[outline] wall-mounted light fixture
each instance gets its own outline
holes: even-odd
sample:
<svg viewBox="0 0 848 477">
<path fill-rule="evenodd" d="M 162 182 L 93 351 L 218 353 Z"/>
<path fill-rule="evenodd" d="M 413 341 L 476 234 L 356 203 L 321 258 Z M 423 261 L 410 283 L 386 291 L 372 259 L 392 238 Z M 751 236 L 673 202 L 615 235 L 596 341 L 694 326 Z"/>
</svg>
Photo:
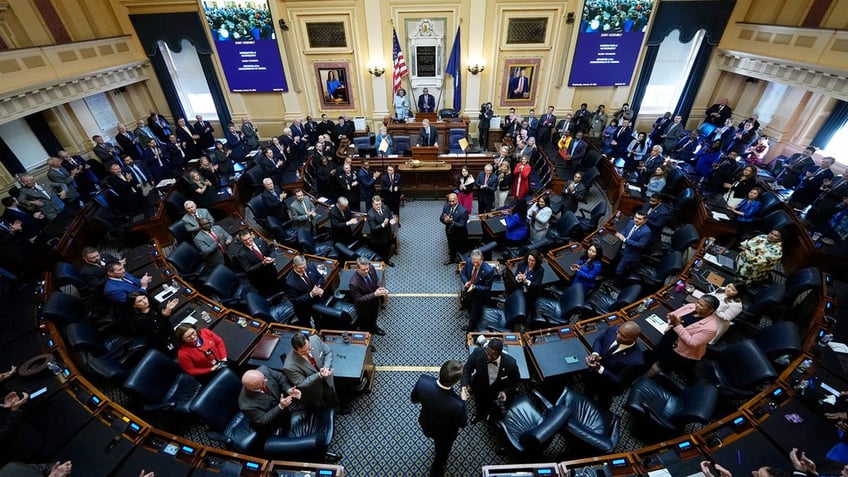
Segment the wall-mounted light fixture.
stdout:
<svg viewBox="0 0 848 477">
<path fill-rule="evenodd" d="M 284 19 L 280 18 L 278 22 L 278 24 L 281 30 L 284 31 L 284 32 L 289 30 L 289 26 L 286 23 Z"/>
<path fill-rule="evenodd" d="M 573 12 L 568 12 L 566 18 L 566 23 L 569 24 L 573 24 L 575 21 L 575 13 Z"/>
<path fill-rule="evenodd" d="M 378 77 L 382 76 L 385 72 L 385 68 L 384 68 L 380 66 L 371 66 L 368 68 L 368 72 L 373 75 L 377 77 Z"/>
<path fill-rule="evenodd" d="M 471 73 L 472 75 L 476 75 L 485 70 L 485 66 L 486 65 L 474 63 L 476 64 L 471 64 L 467 66 L 467 71 Z"/>
</svg>

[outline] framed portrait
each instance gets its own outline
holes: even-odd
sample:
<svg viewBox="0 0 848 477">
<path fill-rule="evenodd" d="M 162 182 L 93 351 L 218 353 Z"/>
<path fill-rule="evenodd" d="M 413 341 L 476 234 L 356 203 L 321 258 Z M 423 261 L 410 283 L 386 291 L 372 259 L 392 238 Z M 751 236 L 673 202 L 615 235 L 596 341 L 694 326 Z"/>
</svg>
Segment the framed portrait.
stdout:
<svg viewBox="0 0 848 477">
<path fill-rule="evenodd" d="M 353 89 L 350 81 L 349 62 L 318 62 L 314 64 L 314 69 L 320 95 L 320 101 L 321 109 L 325 109 L 330 110 L 334 109 L 343 110 L 354 109 Z"/>
<path fill-rule="evenodd" d="M 537 92 L 539 68 L 541 60 L 540 58 L 534 58 L 530 59 L 506 59 L 504 65 L 504 73 L 501 91 L 500 107 L 526 106 L 534 106 Z"/>
</svg>

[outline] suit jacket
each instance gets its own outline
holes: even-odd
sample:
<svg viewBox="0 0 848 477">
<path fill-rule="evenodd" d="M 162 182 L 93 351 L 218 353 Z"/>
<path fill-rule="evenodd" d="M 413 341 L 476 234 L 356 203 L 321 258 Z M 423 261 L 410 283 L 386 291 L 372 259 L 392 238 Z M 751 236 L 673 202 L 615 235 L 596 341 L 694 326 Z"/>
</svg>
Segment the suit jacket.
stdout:
<svg viewBox="0 0 848 477">
<path fill-rule="evenodd" d="M 370 283 L 366 281 L 364 277 L 357 272 L 352 275 L 349 284 L 351 297 L 355 305 L 358 317 L 376 317 L 379 311 L 383 298 L 375 295 L 375 291 L 382 285 L 381 281 L 373 265 L 370 265 L 368 275 Z"/>
<path fill-rule="evenodd" d="M 118 159 L 116 155 L 115 147 L 111 144 L 105 142 L 101 144 L 97 144 L 93 147 L 93 151 L 96 156 L 104 163 L 111 160 L 116 160 Z"/>
<path fill-rule="evenodd" d="M 426 129 L 422 127 L 419 131 L 417 140 L 416 144 L 422 146 L 432 146 L 438 144 L 438 131 L 432 124 L 429 128 L 429 137 Z"/>
<path fill-rule="evenodd" d="M 142 161 L 149 171 L 151 171 L 152 179 L 157 182 L 170 176 L 171 172 L 171 167 L 168 159 L 166 150 L 159 147 L 153 148 L 147 147 L 143 150 Z"/>
<path fill-rule="evenodd" d="M 630 126 L 624 127 L 619 126 L 619 127 L 613 135 L 612 140 L 616 140 L 617 144 L 614 148 L 615 153 L 619 156 L 625 156 L 629 145 L 632 140 L 632 129 Z"/>
<path fill-rule="evenodd" d="M 139 291 L 147 291 L 141 287 L 141 283 L 139 279 L 128 273 L 123 276 L 130 282 L 120 279 L 106 278 L 103 291 L 105 298 L 115 304 L 123 305 L 126 303 L 127 295 L 132 292 Z"/>
<path fill-rule="evenodd" d="M 154 133 L 154 132 L 147 127 L 147 131 L 141 128 L 137 128 L 133 130 L 133 134 L 138 138 L 139 144 L 143 147 L 148 147 L 149 141 L 154 138 L 158 144 L 159 140 L 158 137 Z"/>
<path fill-rule="evenodd" d="M 526 260 L 524 260 L 515 268 L 515 275 L 521 274 L 525 274 L 525 279 L 531 281 L 529 285 L 525 283 L 519 283 L 519 285 L 526 294 L 530 294 L 532 296 L 537 296 L 541 292 L 541 288 L 544 277 L 544 267 L 538 262 L 532 271 L 528 271 L 528 265 Z"/>
<path fill-rule="evenodd" d="M 96 290 L 102 290 L 106 280 L 106 275 L 105 264 L 113 261 L 117 261 L 116 257 L 106 254 L 101 254 L 101 259 L 105 265 L 101 266 L 98 264 L 92 264 L 84 262 L 80 268 L 80 272 L 81 278 L 93 288 Z"/>
<path fill-rule="evenodd" d="M 506 393 L 508 397 L 513 393 L 520 379 L 519 371 L 515 359 L 506 353 L 502 353 L 496 379 L 493 384 L 489 386 L 488 365 L 488 359 L 483 347 L 478 347 L 472 353 L 464 365 L 461 383 L 465 386 L 470 385 L 477 399 L 487 395 L 495 395 L 502 391 Z"/>
<path fill-rule="evenodd" d="M 296 229 L 302 229 L 312 231 L 317 227 L 318 216 L 310 217 L 307 212 L 315 211 L 315 207 L 310 197 L 304 195 L 303 202 L 294 199 L 289 208 L 289 214 L 292 221 L 291 226 Z"/>
<path fill-rule="evenodd" d="M 312 356 L 318 367 L 312 366 L 308 359 L 300 356 L 294 352 L 287 353 L 283 367 L 283 371 L 288 380 L 301 391 L 302 395 L 300 401 L 305 405 L 311 407 L 336 407 L 338 403 L 335 393 L 333 377 L 323 378 L 319 375 L 320 368 L 333 368 L 333 350 L 324 343 L 320 337 L 314 335 L 309 337 L 309 341 L 312 346 Z"/>
<path fill-rule="evenodd" d="M 463 237 L 467 236 L 467 230 L 468 212 L 461 205 L 457 204 L 452 215 L 453 219 L 453 223 L 448 223 L 444 222 L 444 216 L 451 214 L 451 205 L 446 203 L 443 207 L 442 213 L 439 219 L 446 225 L 446 233 L 450 238 L 457 234 Z"/>
<path fill-rule="evenodd" d="M 238 397 L 238 406 L 250 423 L 253 429 L 263 434 L 271 434 L 284 424 L 283 419 L 287 413 L 287 409 L 281 409 L 279 405 L 281 396 L 287 395 L 291 387 L 283 373 L 269 368 L 263 365 L 257 369 L 266 377 L 265 386 L 269 389 L 270 395 L 260 391 L 250 391 L 243 387 Z"/>
<path fill-rule="evenodd" d="M 391 242 L 393 234 L 391 223 L 383 226 L 384 219 L 388 218 L 389 220 L 393 219 L 393 214 L 386 204 L 382 204 L 379 215 L 377 210 L 372 207 L 367 213 L 367 220 L 370 230 L 370 242 L 377 244 L 386 244 Z"/>
<path fill-rule="evenodd" d="M 494 278 L 494 271 L 493 267 L 484 261 L 481 265 L 474 283 L 474 289 L 471 293 L 471 297 L 476 297 L 487 300 L 490 293 Z M 471 278 L 473 271 L 473 266 L 470 256 L 466 261 L 461 273 L 461 280 L 463 284 L 467 283 Z"/>
<path fill-rule="evenodd" d="M 570 159 L 573 164 L 580 165 L 587 152 L 587 144 L 588 146 L 587 140 L 574 138 L 571 143 L 569 149 Z"/>
<path fill-rule="evenodd" d="M 677 123 L 672 123 L 667 129 L 664 134 L 665 136 L 663 143 L 664 152 L 668 153 L 671 151 L 683 135 L 684 129 L 682 121 Z"/>
<path fill-rule="evenodd" d="M 129 180 L 125 180 L 118 176 L 110 173 L 106 178 L 106 183 L 116 196 L 119 203 L 118 208 L 126 212 L 130 212 L 138 210 L 144 206 L 144 197 L 140 189 L 139 185 L 131 175 L 129 175 Z"/>
<path fill-rule="evenodd" d="M 242 124 L 240 128 L 244 136 L 245 143 L 247 147 L 250 151 L 257 149 L 259 147 L 260 143 L 258 135 L 258 130 L 251 122 L 247 122 Z"/>
<path fill-rule="evenodd" d="M 421 94 L 418 99 L 418 111 L 420 112 L 431 113 L 435 111 L 435 97 L 431 94 Z"/>
<path fill-rule="evenodd" d="M 397 172 L 391 175 L 385 173 L 381 177 L 381 193 L 384 199 L 390 195 L 399 195 L 402 190 L 402 183 L 401 174 Z M 398 192 L 390 191 L 389 189 L 397 186 Z"/>
<path fill-rule="evenodd" d="M 313 297 L 309 294 L 314 286 L 323 287 L 324 281 L 324 276 L 319 272 L 314 264 L 308 263 L 305 273 L 310 283 L 307 283 L 297 274 L 292 270 L 287 274 L 283 289 L 290 300 L 299 318 L 308 320 L 311 315 L 311 308 L 314 303 L 318 303 L 321 299 L 320 297 Z"/>
<path fill-rule="evenodd" d="M 477 176 L 476 185 L 478 189 L 478 201 L 482 204 L 488 205 L 490 208 L 494 202 L 494 193 L 497 188 L 497 181 L 498 175 L 494 172 L 489 176 L 488 183 L 486 180 L 485 171 L 481 171 Z M 486 184 L 486 188 L 481 187 Z"/>
<path fill-rule="evenodd" d="M 188 124 L 184 129 L 178 125 L 174 127 L 174 134 L 176 135 L 178 142 L 186 142 L 185 148 L 187 156 L 190 158 L 198 157 L 196 149 L 197 145 L 197 142 L 194 137 L 194 132 Z"/>
<path fill-rule="evenodd" d="M 362 167 L 357 172 L 357 180 L 361 197 L 365 202 L 365 206 L 368 207 L 371 205 L 370 200 L 373 196 L 375 191 L 375 186 L 377 182 L 374 177 L 374 173 Z"/>
<path fill-rule="evenodd" d="M 264 267 L 268 266 L 273 267 L 273 265 L 267 265 L 262 262 L 252 249 L 248 248 L 242 244 L 238 249 L 235 257 L 243 270 L 248 273 L 253 273 L 261 271 Z M 264 257 L 274 256 L 275 251 L 259 237 L 255 237 L 253 243 L 257 246 Z"/>
<path fill-rule="evenodd" d="M 638 261 L 644 250 L 648 245 L 650 241 L 652 233 L 650 227 L 645 224 L 637 229 L 630 237 L 625 240 L 621 251 L 622 259 Z M 632 219 L 622 233 L 626 238 L 635 225 Z"/>
<path fill-rule="evenodd" d="M 466 404 L 453 390 L 440 388 L 436 378 L 426 375 L 421 375 L 411 393 L 411 401 L 416 404 L 421 403 L 422 405 L 418 420 L 425 436 L 436 439 L 441 438 L 454 439 L 458 433 L 459 429 L 467 425 L 467 409 Z"/>
<path fill-rule="evenodd" d="M 727 118 L 731 117 L 732 109 L 728 106 L 723 106 L 717 103 L 708 108 L 705 114 L 706 118 L 705 122 L 720 126 L 724 124 Z M 712 117 L 712 113 L 717 113 L 720 115 L 717 117 Z"/>
<path fill-rule="evenodd" d="M 54 183 L 61 184 L 66 192 L 66 200 L 71 201 L 79 201 L 79 194 L 75 186 L 76 184 L 75 178 L 63 167 L 57 168 L 48 168 L 47 175 L 48 180 Z"/>
<path fill-rule="evenodd" d="M 42 183 L 40 182 L 36 185 L 40 185 L 47 195 L 44 194 L 34 187 L 21 187 L 18 199 L 21 204 L 34 211 L 40 211 L 46 216 L 48 220 L 52 220 L 64 210 L 64 204 L 60 205 L 55 190 L 63 190 L 63 185 L 53 182 Z M 30 205 L 29 202 L 37 200 L 43 201 L 41 206 Z"/>
<path fill-rule="evenodd" d="M 198 219 L 204 219 L 209 220 L 210 224 L 214 225 L 215 221 L 214 219 L 207 209 L 201 208 L 197 208 L 196 212 L 197 218 L 194 216 L 187 213 L 183 215 L 181 220 L 185 225 L 186 230 L 191 233 L 195 233 L 200 229 Z"/>
<path fill-rule="evenodd" d="M 647 218 L 647 224 L 650 228 L 652 235 L 652 239 L 659 238 L 664 226 L 668 221 L 672 215 L 670 210 L 665 205 L 661 204 L 657 205 L 652 212 L 649 213 L 651 207 L 649 203 L 645 203 L 641 210 L 643 214 L 646 214 Z"/>
<path fill-rule="evenodd" d="M 223 256 L 226 252 L 228 248 L 227 242 L 233 240 L 232 236 L 221 227 L 217 225 L 213 225 L 211 231 L 217 238 L 217 243 L 208 232 L 201 230 L 197 232 L 194 238 L 194 244 L 200 250 L 202 254 L 216 263 L 223 263 Z M 223 250 L 217 245 L 220 244 Z"/>
<path fill-rule="evenodd" d="M 345 223 L 353 218 L 353 217 L 349 207 L 343 211 L 337 207 L 332 207 L 328 214 L 331 231 L 331 237 L 334 242 L 338 242 L 349 246 L 353 240 L 353 235 L 350 224 Z"/>
<path fill-rule="evenodd" d="M 183 167 L 187 160 L 189 156 L 187 150 L 183 148 L 179 142 L 172 143 L 168 142 L 164 147 L 166 155 L 173 165 L 177 167 Z"/>
<path fill-rule="evenodd" d="M 124 153 L 130 155 L 135 160 L 139 160 L 141 157 L 141 152 L 137 137 L 129 131 L 124 132 L 126 133 L 118 133 L 115 137 L 115 139 L 121 149 Z"/>
<path fill-rule="evenodd" d="M 712 314 L 688 326 L 678 325 L 671 328 L 678 335 L 677 344 L 673 350 L 682 356 L 694 360 L 700 360 L 706 352 L 707 346 L 718 332 L 718 319 L 715 314 Z M 694 311 L 696 305 L 689 303 L 673 311 L 677 316 L 682 317 Z"/>
<path fill-rule="evenodd" d="M 595 341 L 591 349 L 601 357 L 600 363 L 605 369 L 600 376 L 615 387 L 620 389 L 629 385 L 637 376 L 645 364 L 643 353 L 637 342 L 631 347 L 612 354 L 611 345 L 616 339 L 616 335 L 619 325 L 607 328 Z"/>
<path fill-rule="evenodd" d="M 214 143 L 214 129 L 210 122 L 203 120 L 205 121 L 196 121 L 192 128 L 195 134 L 199 135 L 198 143 L 198 147 L 205 148 L 212 146 Z"/>
<path fill-rule="evenodd" d="M 2 214 L 2 218 L 9 227 L 16 221 L 20 221 L 22 229 L 21 234 L 21 239 L 29 240 L 37 236 L 41 231 L 41 224 L 34 218 L 32 214 L 19 208 L 6 208 Z"/>
<path fill-rule="evenodd" d="M 289 220 L 288 208 L 284 200 L 280 199 L 281 191 L 276 187 L 271 191 L 264 189 L 261 194 L 262 201 L 267 210 L 267 214 L 276 217 L 282 221 L 286 221 Z"/>
</svg>

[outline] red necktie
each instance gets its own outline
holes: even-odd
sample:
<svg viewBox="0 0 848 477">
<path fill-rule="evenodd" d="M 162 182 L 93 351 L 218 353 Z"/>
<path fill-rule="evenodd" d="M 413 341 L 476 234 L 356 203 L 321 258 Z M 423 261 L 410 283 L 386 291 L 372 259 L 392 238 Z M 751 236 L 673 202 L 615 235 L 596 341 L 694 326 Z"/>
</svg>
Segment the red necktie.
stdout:
<svg viewBox="0 0 848 477">
<path fill-rule="evenodd" d="M 218 239 L 215 233 L 210 230 L 209 232 L 208 230 L 209 235 L 211 236 L 218 246 L 222 253 L 226 253 L 226 252 L 223 246 L 218 240 Z"/>
<path fill-rule="evenodd" d="M 317 369 L 319 369 L 319 368 L 316 361 L 311 355 L 307 355 L 307 357 L 310 363 Z"/>
<path fill-rule="evenodd" d="M 272 395 L 271 391 L 270 390 L 267 386 L 268 385 L 263 384 L 262 391 L 263 393 L 268 395 Z"/>
<path fill-rule="evenodd" d="M 255 244 L 254 244 L 252 248 L 251 249 L 257 256 L 260 260 L 264 260 L 265 257 L 263 255 Z"/>
<path fill-rule="evenodd" d="M 470 280 L 470 281 L 472 285 L 476 283 L 476 280 L 479 268 L 479 267 L 474 266 Z"/>
<path fill-rule="evenodd" d="M 311 281 L 308 277 L 306 273 L 302 273 L 301 277 L 306 284 L 310 286 L 312 285 Z"/>
</svg>

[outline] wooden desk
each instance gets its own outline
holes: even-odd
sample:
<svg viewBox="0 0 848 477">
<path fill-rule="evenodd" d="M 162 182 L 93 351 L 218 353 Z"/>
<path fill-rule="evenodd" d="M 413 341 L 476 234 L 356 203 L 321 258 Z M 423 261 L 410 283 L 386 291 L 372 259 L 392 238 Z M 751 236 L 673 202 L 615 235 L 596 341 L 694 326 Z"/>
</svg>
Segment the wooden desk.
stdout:
<svg viewBox="0 0 848 477">
<path fill-rule="evenodd" d="M 449 151 L 449 133 L 450 129 L 464 129 L 466 138 L 468 134 L 468 120 L 461 119 L 453 122 L 435 121 L 431 121 L 430 125 L 436 128 L 438 137 L 437 142 L 440 152 L 445 153 Z M 408 136 L 410 140 L 410 146 L 415 146 L 419 132 L 422 128 L 422 122 L 411 122 L 409 123 L 390 123 L 386 124 L 387 130 L 393 137 L 402 136 Z"/>
<path fill-rule="evenodd" d="M 237 453 L 221 449 L 207 447 L 202 449 L 197 467 L 191 477 L 215 477 L 221 475 L 229 475 L 228 471 L 232 471 L 234 475 L 246 477 L 258 477 L 265 474 L 262 472 L 271 467 L 269 461 L 255 457 Z"/>
<path fill-rule="evenodd" d="M 571 266 L 577 264 L 580 259 L 585 252 L 585 247 L 579 243 L 571 243 L 552 250 L 547 253 L 548 262 L 557 273 L 565 279 L 570 280 L 574 276 L 576 272 L 571 270 Z"/>
<path fill-rule="evenodd" d="M 522 475 L 533 476 L 537 476 L 544 475 L 552 477 L 565 477 L 569 474 L 560 469 L 556 463 L 535 463 L 531 464 L 486 465 L 482 467 L 482 477 L 498 477 Z"/>
<path fill-rule="evenodd" d="M 560 463 L 561 474 L 565 476 L 570 475 L 568 470 L 575 470 L 589 467 L 598 469 L 603 468 L 609 471 L 613 477 L 624 477 L 637 476 L 641 474 L 636 458 L 632 453 L 619 453 L 573 460 Z M 600 473 L 596 475 L 604 475 Z"/>
<path fill-rule="evenodd" d="M 569 325 L 565 325 L 560 327 L 544 329 L 524 333 L 524 339 L 527 344 L 529 355 L 537 374 L 542 380 L 565 376 L 588 368 L 585 359 L 589 354 L 587 349 L 577 334 L 576 327 Z"/>
<path fill-rule="evenodd" d="M 680 437 L 641 449 L 635 452 L 636 461 L 644 471 L 652 471 L 664 468 L 668 469 L 672 476 L 683 476 L 694 475 L 700 472 L 700 462 L 706 459 L 707 453 L 699 446 L 697 441 L 690 436 L 685 435 Z"/>
<path fill-rule="evenodd" d="M 405 190 L 426 189 L 432 189 L 439 188 L 445 181 L 443 176 L 450 176 L 452 165 L 444 161 L 439 161 L 435 162 L 426 162 L 414 167 L 411 162 L 402 163 L 398 165 L 398 169 L 403 175 Z"/>
<path fill-rule="evenodd" d="M 296 462 L 288 461 L 272 461 L 269 468 L 270 472 L 267 476 L 276 476 L 278 471 L 289 471 L 312 472 L 312 474 L 303 474 L 306 475 L 315 475 L 321 477 L 345 477 L 344 467 L 338 465 L 322 464 Z"/>
<path fill-rule="evenodd" d="M 237 312 L 231 312 L 210 327 L 210 329 L 220 336 L 226 345 L 228 359 L 240 365 L 244 363 L 249 357 L 254 345 L 258 340 L 266 324 L 265 322 Z"/>
</svg>

